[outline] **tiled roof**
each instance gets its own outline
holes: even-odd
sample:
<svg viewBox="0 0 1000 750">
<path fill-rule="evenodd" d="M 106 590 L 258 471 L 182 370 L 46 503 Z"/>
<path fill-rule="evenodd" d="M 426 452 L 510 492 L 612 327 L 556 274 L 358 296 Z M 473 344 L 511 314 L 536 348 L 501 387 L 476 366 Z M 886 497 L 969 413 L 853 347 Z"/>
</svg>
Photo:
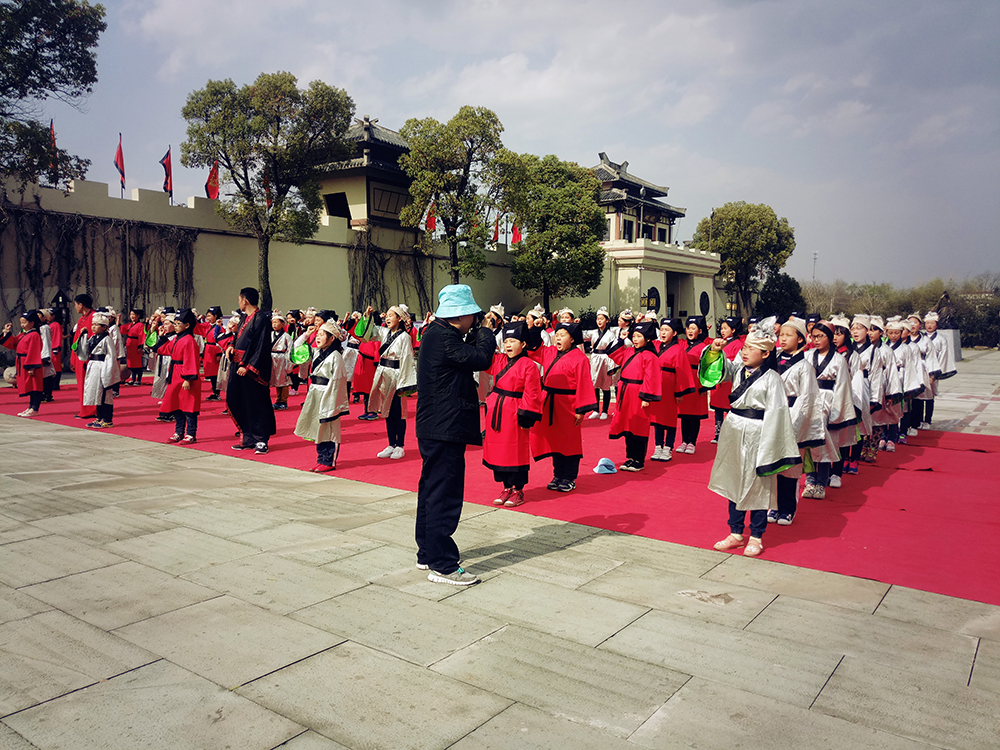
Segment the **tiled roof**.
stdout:
<svg viewBox="0 0 1000 750">
<path fill-rule="evenodd" d="M 341 171 L 354 168 L 366 167 L 392 172 L 403 173 L 398 163 L 385 161 L 376 159 L 369 159 L 367 164 L 363 156 L 348 160 L 328 163 L 323 167 L 329 171 Z"/>
<path fill-rule="evenodd" d="M 602 151 L 599 155 L 601 159 L 601 163 L 591 168 L 598 180 L 602 182 L 622 182 L 633 185 L 646 188 L 648 193 L 653 192 L 657 195 L 649 197 L 667 196 L 669 188 L 652 183 L 627 172 L 628 162 L 618 163 L 612 162 Z"/>
<path fill-rule="evenodd" d="M 642 205 L 654 210 L 658 210 L 674 214 L 678 217 L 683 217 L 686 213 L 686 208 L 675 207 L 657 200 L 648 197 L 644 199 L 621 188 L 610 188 L 612 189 L 602 190 L 599 197 L 598 203 L 604 205 L 620 201 L 628 201 L 631 207 Z"/>
<path fill-rule="evenodd" d="M 373 121 L 367 116 L 362 120 L 355 119 L 355 121 L 348 129 L 344 138 L 349 141 L 378 143 L 390 146 L 400 150 L 408 150 L 408 142 L 397 132 L 377 124 L 377 120 Z"/>
</svg>

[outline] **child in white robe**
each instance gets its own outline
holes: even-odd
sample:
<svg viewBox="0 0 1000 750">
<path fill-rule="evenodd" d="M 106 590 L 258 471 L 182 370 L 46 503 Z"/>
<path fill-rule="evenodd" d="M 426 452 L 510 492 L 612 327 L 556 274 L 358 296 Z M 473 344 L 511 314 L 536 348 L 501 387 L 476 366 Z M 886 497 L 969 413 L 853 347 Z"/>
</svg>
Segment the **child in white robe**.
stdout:
<svg viewBox="0 0 1000 750">
<path fill-rule="evenodd" d="M 295 427 L 294 434 L 316 443 L 317 455 L 316 465 L 310 471 L 320 473 L 328 472 L 335 469 L 341 443 L 341 418 L 349 413 L 349 406 L 346 385 L 346 373 L 342 354 L 341 331 L 335 320 L 328 320 L 318 329 L 307 394 Z"/>
</svg>

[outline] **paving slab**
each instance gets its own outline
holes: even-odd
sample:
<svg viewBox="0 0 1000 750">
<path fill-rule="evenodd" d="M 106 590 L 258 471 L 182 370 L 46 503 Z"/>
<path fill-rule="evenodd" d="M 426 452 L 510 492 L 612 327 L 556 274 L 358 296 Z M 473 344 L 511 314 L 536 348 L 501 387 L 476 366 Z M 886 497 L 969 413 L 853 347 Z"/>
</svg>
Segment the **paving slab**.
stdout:
<svg viewBox="0 0 1000 750">
<path fill-rule="evenodd" d="M 531 545 L 525 550 L 520 540 L 511 540 L 511 551 L 484 557 L 475 557 L 477 551 L 471 550 L 465 554 L 471 567 L 480 575 L 494 571 L 510 572 L 528 578 L 545 581 L 569 588 L 577 588 L 612 570 L 621 563 L 571 548 L 563 549 L 553 549 L 547 546 Z"/>
<path fill-rule="evenodd" d="M 253 531 L 232 537 L 234 541 L 252 545 L 263 551 L 269 551 L 278 554 L 315 549 L 317 545 L 332 545 L 343 538 L 344 534 L 305 523 L 295 521 L 268 528 Z"/>
<path fill-rule="evenodd" d="M 345 746 L 318 733 L 310 730 L 303 733 L 280 745 L 276 750 L 352 750 Z"/>
<path fill-rule="evenodd" d="M 99 545 L 174 528 L 175 524 L 126 509 L 112 506 L 70 515 L 52 517 L 35 521 L 33 525 L 48 532 L 58 534 L 77 541 Z"/>
<path fill-rule="evenodd" d="M 749 632 L 657 610 L 653 610 L 608 639 L 600 648 L 670 668 L 677 671 L 721 682 L 807 709 L 838 664 L 842 655 L 769 635 Z"/>
<path fill-rule="evenodd" d="M 263 553 L 229 562 L 217 564 L 185 575 L 187 579 L 280 614 L 285 614 L 330 598 L 359 587 L 361 583 L 353 578 L 331 571 L 303 564 L 278 555 Z"/>
<path fill-rule="evenodd" d="M 14 620 L 21 619 L 51 609 L 51 607 L 28 594 L 0 583 L 0 624 Z"/>
<path fill-rule="evenodd" d="M 634 745 L 657 750 L 693 749 L 714 750 L 721 748 L 757 747 L 772 750 L 800 750 L 804 748 L 822 747 L 826 750 L 926 750 L 928 745 L 855 724 L 710 680 L 694 677 L 685 685 L 629 738 Z"/>
<path fill-rule="evenodd" d="M 985 640 L 980 640 L 975 662 L 970 681 L 970 686 L 978 689 L 1000 694 L 1000 642 Z"/>
<path fill-rule="evenodd" d="M 234 598 L 222 596 L 160 615 L 116 630 L 115 634 L 222 686 L 231 689 L 336 645 L 345 639 L 328 632 L 272 613 Z"/>
<path fill-rule="evenodd" d="M 76 573 L 122 562 L 122 558 L 109 552 L 56 535 L 49 535 L 0 546 L 0 582 L 16 588 Z"/>
<path fill-rule="evenodd" d="M 953 750 L 982 750 L 995 747 L 1000 736 L 1000 714 L 997 694 L 947 682 L 849 656 L 843 660 L 815 702 L 813 709 L 845 720 Z"/>
<path fill-rule="evenodd" d="M 46 535 L 48 532 L 32 524 L 22 522 L 14 519 L 2 514 L 2 507 L 0 507 L 0 545 L 6 544 L 12 542 L 20 541 Z"/>
<path fill-rule="evenodd" d="M 170 750 L 193 748 L 200 750 L 269 750 L 304 731 L 304 727 L 170 663 L 158 662 L 6 718 L 5 722 L 40 748 L 48 750 Z"/>
<path fill-rule="evenodd" d="M 52 490 L 36 489 L 35 493 L 18 495 L 0 504 L 0 513 L 14 520 L 25 522 L 30 522 L 53 516 L 59 516 L 88 511 L 103 506 L 103 502 L 91 502 L 73 494 Z"/>
<path fill-rule="evenodd" d="M 7 474 L 12 478 L 33 484 L 43 489 L 52 489 L 64 485 L 69 486 L 76 484 L 99 481 L 118 481 L 122 478 L 117 475 L 80 467 L 70 469 L 57 469 L 39 470 Z"/>
<path fill-rule="evenodd" d="M 571 548 L 606 557 L 619 562 L 628 562 L 689 575 L 701 576 L 717 566 L 722 562 L 717 552 L 662 541 L 609 531 L 597 530 L 597 533 L 575 542 Z"/>
<path fill-rule="evenodd" d="M 365 552 L 377 549 L 385 545 L 383 543 L 319 527 L 313 527 L 324 536 L 311 542 L 302 542 L 270 550 L 275 554 L 307 564 L 319 567 Z"/>
<path fill-rule="evenodd" d="M 199 530 L 220 537 L 228 538 L 266 528 L 278 526 L 288 521 L 287 514 L 244 507 L 230 503 L 209 503 L 160 513 L 158 517 L 169 523 Z"/>
<path fill-rule="evenodd" d="M 736 584 L 769 592 L 871 613 L 876 609 L 891 586 L 882 582 L 793 566 L 762 559 L 747 559 L 740 555 L 726 555 L 723 562 L 704 574 L 705 579 Z"/>
<path fill-rule="evenodd" d="M 508 707 L 511 701 L 358 644 L 348 642 L 261 678 L 236 690 L 238 694 L 352 748 L 399 750 L 443 750 Z"/>
<path fill-rule="evenodd" d="M 532 515 L 528 512 L 509 512 L 505 510 L 492 510 L 467 518 L 463 518 L 454 537 L 461 550 L 469 550 L 470 556 L 478 547 L 489 547 L 498 542 L 517 539 L 530 545 L 546 546 L 555 549 L 564 548 L 600 532 L 596 528 L 571 523 L 555 521 L 550 519 Z"/>
<path fill-rule="evenodd" d="M 33 745 L 26 740 L 19 734 L 9 727 L 0 722 L 0 750 L 38 750 L 37 746 Z"/>
<path fill-rule="evenodd" d="M 449 750 L 510 750 L 513 746 L 520 750 L 560 750 L 565 747 L 574 750 L 637 750 L 635 745 L 611 734 L 520 704 L 514 704 L 450 747 Z"/>
<path fill-rule="evenodd" d="M 22 592 L 100 628 L 109 630 L 217 596 L 219 592 L 182 579 L 176 578 L 159 570 L 131 561 L 125 561 L 114 565 L 65 577 L 23 588 Z"/>
<path fill-rule="evenodd" d="M 829 605 L 780 596 L 747 627 L 748 631 L 771 634 L 796 642 L 906 669 L 933 674 L 943 682 L 967 684 L 975 656 L 977 641 L 974 637 L 943 631 L 925 626 L 879 618 L 859 612 Z"/>
<path fill-rule="evenodd" d="M 0 717 L 15 712 L 154 661 L 154 655 L 122 639 L 58 611 L 52 610 L 0 625 Z"/>
<path fill-rule="evenodd" d="M 444 604 L 438 604 L 419 597 L 381 586 L 369 585 L 295 612 L 292 618 L 345 637 L 355 642 L 396 656 L 419 665 L 428 666 L 502 627 L 503 623 L 495 619 L 469 612 Z"/>
<path fill-rule="evenodd" d="M 734 627 L 744 628 L 775 598 L 774 594 L 754 588 L 748 588 L 729 582 L 721 582 L 629 563 L 625 563 L 581 587 L 580 590 L 615 599 Z"/>
<path fill-rule="evenodd" d="M 920 624 L 945 630 L 967 634 L 1000 642 L 1000 606 L 956 598 L 893 585 L 875 612 L 876 616 Z"/>
<path fill-rule="evenodd" d="M 414 517 L 407 515 L 393 515 L 385 513 L 360 510 L 336 515 L 303 517 L 300 520 L 327 528 L 343 531 L 349 531 L 355 535 L 399 546 L 414 545 L 415 521 Z"/>
<path fill-rule="evenodd" d="M 254 547 L 227 540 L 193 529 L 181 527 L 109 544 L 106 549 L 120 555 L 175 575 L 192 572 L 204 567 L 259 553 Z"/>
<path fill-rule="evenodd" d="M 569 590 L 554 584 L 529 579 L 505 572 L 495 578 L 461 592 L 461 596 L 454 597 L 449 604 L 497 618 L 505 622 L 516 623 L 589 646 L 595 646 L 627 626 L 649 610 L 648 608 L 620 602 L 585 592 Z"/>
<path fill-rule="evenodd" d="M 339 573 L 367 583 L 380 579 L 389 574 L 409 573 L 415 570 L 415 550 L 384 543 L 379 543 L 351 534 L 354 538 L 366 544 L 377 544 L 377 546 L 337 560 L 322 566 L 324 570 Z"/>
<path fill-rule="evenodd" d="M 485 637 L 433 666 L 433 670 L 546 712 L 626 739 L 689 679 L 688 675 L 608 652 L 602 652 L 583 645 L 516 626 L 508 626 L 496 633 Z"/>
</svg>

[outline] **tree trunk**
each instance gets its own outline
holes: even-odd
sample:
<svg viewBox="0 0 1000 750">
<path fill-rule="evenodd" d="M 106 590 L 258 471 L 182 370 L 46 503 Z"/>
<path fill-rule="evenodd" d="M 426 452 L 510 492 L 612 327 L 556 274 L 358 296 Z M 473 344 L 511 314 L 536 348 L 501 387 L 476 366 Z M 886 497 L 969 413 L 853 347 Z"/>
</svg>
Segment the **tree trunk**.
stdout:
<svg viewBox="0 0 1000 750">
<path fill-rule="evenodd" d="M 460 284 L 459 268 L 459 258 L 457 237 L 453 236 L 448 237 L 450 262 L 451 284 Z"/>
<path fill-rule="evenodd" d="M 269 244 L 270 238 L 265 235 L 258 236 L 258 247 L 259 251 L 258 262 L 258 274 L 260 298 L 260 309 L 266 311 L 272 310 L 272 298 L 269 277 Z"/>
<path fill-rule="evenodd" d="M 547 281 L 543 281 L 543 285 L 542 292 L 543 300 L 542 304 L 545 311 L 548 312 L 549 308 L 550 299 L 549 288 Z"/>
</svg>

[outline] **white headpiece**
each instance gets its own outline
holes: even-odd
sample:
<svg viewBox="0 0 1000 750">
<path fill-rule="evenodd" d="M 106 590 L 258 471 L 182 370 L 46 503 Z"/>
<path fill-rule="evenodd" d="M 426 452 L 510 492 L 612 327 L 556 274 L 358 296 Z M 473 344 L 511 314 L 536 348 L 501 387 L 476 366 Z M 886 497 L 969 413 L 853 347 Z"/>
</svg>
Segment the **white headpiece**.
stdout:
<svg viewBox="0 0 1000 750">
<path fill-rule="evenodd" d="M 767 352 L 771 351 L 776 347 L 777 337 L 774 331 L 774 327 L 777 320 L 776 316 L 770 316 L 750 326 L 747 336 L 745 341 L 746 345 L 754 347 Z"/>
<path fill-rule="evenodd" d="M 110 318 L 107 314 L 103 313 L 94 313 L 92 317 L 92 324 L 105 326 L 105 327 L 109 326 L 110 322 Z"/>
<path fill-rule="evenodd" d="M 804 341 L 808 341 L 809 337 L 805 320 L 796 316 L 792 316 L 786 322 L 782 323 L 782 327 L 787 326 L 791 327 L 797 331 L 802 337 Z"/>
<path fill-rule="evenodd" d="M 933 311 L 929 311 L 924 317 L 924 322 L 938 322 L 939 318 L 937 312 Z"/>
<path fill-rule="evenodd" d="M 850 321 L 845 314 L 841 313 L 831 317 L 830 321 L 833 326 L 848 329 L 851 327 Z"/>
<path fill-rule="evenodd" d="M 870 316 L 866 314 L 856 314 L 853 320 L 851 325 L 860 325 L 866 328 L 871 328 L 871 323 Z"/>
<path fill-rule="evenodd" d="M 490 307 L 490 311 L 503 318 L 505 314 L 505 310 L 504 306 L 502 302 Z"/>
<path fill-rule="evenodd" d="M 870 318 L 870 324 L 869 328 L 876 328 L 883 331 L 885 330 L 885 323 L 882 317 L 873 314 Z"/>
<path fill-rule="evenodd" d="M 603 315 L 610 320 L 611 317 L 607 307 L 606 306 L 602 306 L 596 311 L 596 315 Z"/>
<path fill-rule="evenodd" d="M 901 317 L 897 315 L 887 318 L 886 323 L 885 330 L 901 330 L 905 327 Z"/>
</svg>

